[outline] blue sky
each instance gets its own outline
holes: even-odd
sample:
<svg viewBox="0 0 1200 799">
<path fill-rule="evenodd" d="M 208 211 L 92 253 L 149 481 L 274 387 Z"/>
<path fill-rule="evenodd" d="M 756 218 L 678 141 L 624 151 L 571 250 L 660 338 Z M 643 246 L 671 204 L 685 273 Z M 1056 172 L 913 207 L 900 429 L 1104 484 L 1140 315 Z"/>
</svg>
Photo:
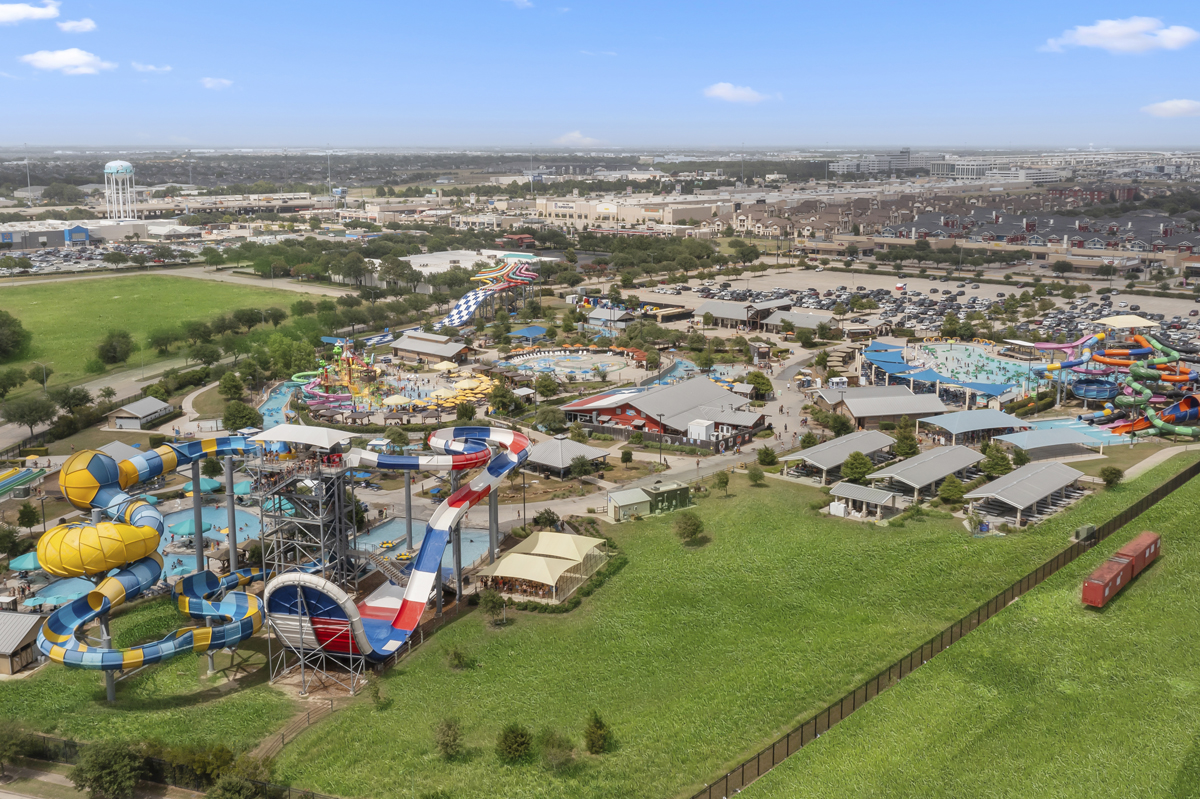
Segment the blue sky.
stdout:
<svg viewBox="0 0 1200 799">
<path fill-rule="evenodd" d="M 440 2 L 232 2 L 180 3 L 77 0 L 0 2 L 0 93 L 5 111 L 0 143 L 11 144 L 400 147 L 563 146 L 584 150 L 630 147 L 846 147 L 891 145 L 1009 147 L 1117 146 L 1200 147 L 1200 6 L 1194 3 L 1030 2 L 955 4 L 860 2 L 579 2 L 575 0 L 444 0 Z"/>
</svg>

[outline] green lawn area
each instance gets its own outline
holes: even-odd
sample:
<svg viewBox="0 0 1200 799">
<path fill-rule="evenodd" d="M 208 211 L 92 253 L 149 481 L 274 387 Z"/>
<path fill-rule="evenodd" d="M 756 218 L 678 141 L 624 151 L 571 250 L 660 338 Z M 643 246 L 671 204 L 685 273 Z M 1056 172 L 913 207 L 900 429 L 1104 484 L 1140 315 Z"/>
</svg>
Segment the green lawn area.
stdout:
<svg viewBox="0 0 1200 799">
<path fill-rule="evenodd" d="M 350 797 L 385 797 L 441 789 L 449 796 L 598 797 L 671 797 L 695 788 L 902 655 L 1064 547 L 1070 529 L 1109 517 L 1200 455 L 1191 452 L 1115 489 L 1087 499 L 1062 516 L 1010 537 L 971 538 L 957 522 L 940 515 L 885 528 L 820 517 L 807 506 L 820 495 L 817 489 L 774 481 L 759 489 L 735 475 L 729 497 L 703 498 L 698 509 L 713 540 L 701 547 L 684 547 L 672 532 L 672 516 L 607 528 L 629 558 L 629 565 L 575 611 L 563 616 L 518 613 L 509 628 L 490 629 L 480 614 L 469 614 L 439 631 L 435 640 L 381 678 L 380 701 L 365 697 L 287 745 L 277 760 L 277 776 L 295 786 Z M 493 749 L 498 730 L 508 722 L 555 728 L 577 741 L 590 709 L 596 708 L 616 732 L 616 750 L 563 773 L 549 773 L 539 764 L 501 766 Z M 468 753 L 456 763 L 442 762 L 433 749 L 432 726 L 447 715 L 462 720 Z M 448 666 L 447 653 L 453 646 L 478 659 L 477 668 L 457 672 Z"/>
<path fill-rule="evenodd" d="M 139 275 L 5 288 L 0 294 L 0 308 L 16 316 L 33 335 L 29 360 L 14 363 L 27 369 L 37 360 L 54 368 L 51 384 L 90 378 L 84 371 L 84 364 L 95 355 L 95 349 L 109 329 L 127 329 L 142 346 L 149 331 L 195 319 L 204 320 L 245 307 L 288 307 L 300 297 L 295 292 L 222 283 L 172 275 Z M 146 349 L 130 358 L 129 365 L 139 365 L 142 354 L 147 365 L 162 359 L 154 349 Z M 23 390 L 31 390 L 32 382 Z"/>
<path fill-rule="evenodd" d="M 225 745 L 238 752 L 251 748 L 290 718 L 294 705 L 284 694 L 266 685 L 266 666 L 240 678 L 237 686 L 208 678 L 205 656 L 185 655 L 152 667 L 117 685 L 117 702 L 112 707 L 105 702 L 103 677 L 100 672 L 71 669 L 50 662 L 29 678 L 5 682 L 0 693 L 0 717 L 16 721 L 27 729 L 76 740 L 154 740 L 173 745 Z M 161 638 L 170 632 L 195 622 L 180 614 L 168 597 L 138 604 L 112 619 L 113 640 L 119 647 Z M 243 644 L 238 653 L 238 661 L 249 658 L 251 663 L 265 662 L 266 641 L 260 637 Z M 218 669 L 229 666 L 230 656 L 218 652 Z"/>
<path fill-rule="evenodd" d="M 95 427 L 85 429 L 67 438 L 48 444 L 48 450 L 51 455 L 69 455 L 73 452 L 88 449 L 97 449 L 115 440 L 132 446 L 137 445 L 144 451 L 149 448 L 150 433 L 139 431 L 107 431 Z"/>
<path fill-rule="evenodd" d="M 1091 476 L 1099 476 L 1100 471 L 1107 466 L 1115 466 L 1125 471 L 1166 447 L 1175 446 L 1169 439 L 1157 438 L 1143 440 L 1131 447 L 1127 444 L 1104 446 L 1104 458 L 1100 458 L 1067 464 Z"/>
<path fill-rule="evenodd" d="M 223 417 L 227 402 L 218 392 L 219 386 L 214 386 L 198 395 L 193 401 L 193 409 L 197 412 L 200 419 L 214 419 Z"/>
<path fill-rule="evenodd" d="M 1200 530 L 1195 509 L 1200 502 L 1200 478 L 1182 488 L 860 710 L 743 792 L 754 799 L 834 796 L 1073 797 L 1116 795 L 1151 797 L 1200 797 L 1200 606 L 1196 602 L 1200 557 Z M 1080 604 L 1081 581 L 1120 546 L 1146 528 L 1163 534 L 1163 555 L 1099 611 Z"/>
</svg>

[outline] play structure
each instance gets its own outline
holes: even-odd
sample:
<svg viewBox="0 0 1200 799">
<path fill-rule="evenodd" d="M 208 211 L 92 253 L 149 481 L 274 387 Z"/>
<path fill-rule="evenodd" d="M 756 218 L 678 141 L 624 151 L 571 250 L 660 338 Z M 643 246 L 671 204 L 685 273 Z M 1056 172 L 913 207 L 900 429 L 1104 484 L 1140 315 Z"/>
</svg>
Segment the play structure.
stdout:
<svg viewBox="0 0 1200 799">
<path fill-rule="evenodd" d="M 84 643 L 79 632 L 97 618 L 106 632 L 108 612 L 153 587 L 163 576 L 163 559 L 158 550 L 165 525 L 163 516 L 149 501 L 126 494 L 125 489 L 206 457 L 241 454 L 247 445 L 242 437 L 225 437 L 165 445 L 130 459 L 118 461 L 100 451 L 87 450 L 76 453 L 63 465 L 59 479 L 62 495 L 77 509 L 93 512 L 90 522 L 58 525 L 39 538 L 37 552 L 40 567 L 53 576 L 86 578 L 95 581 L 96 589 L 51 613 L 38 634 L 37 645 L 51 660 L 71 667 L 109 671 L 128 670 L 163 661 L 185 652 L 205 652 L 234 645 L 257 632 L 263 620 L 260 600 L 242 592 L 223 593 L 264 577 L 259 569 L 242 569 L 224 577 L 202 570 L 175 583 L 174 594 L 180 610 L 194 619 L 223 622 L 215 625 L 183 628 L 158 641 L 121 649 Z"/>
<path fill-rule="evenodd" d="M 448 543 L 455 546 L 455 574 L 461 576 L 460 554 L 456 531 L 469 508 L 491 497 L 502 479 L 527 459 L 531 442 L 523 435 L 508 429 L 482 427 L 460 427 L 436 431 L 428 439 L 434 455 L 386 455 L 354 448 L 348 456 L 348 465 L 410 472 L 419 470 L 456 471 L 485 467 L 469 484 L 460 487 L 439 505 L 429 521 L 423 543 L 407 571 L 407 584 L 402 591 L 393 579 L 356 604 L 348 591 L 326 576 L 293 571 L 279 574 L 267 584 L 265 602 L 273 634 L 298 656 L 317 651 L 333 655 L 358 656 L 372 662 L 384 661 L 410 639 L 432 595 L 440 602 L 443 557 Z"/>
<path fill-rule="evenodd" d="M 1059 377 L 1079 398 L 1109 400 L 1101 410 L 1078 416 L 1079 421 L 1102 425 L 1113 435 L 1162 434 L 1200 437 L 1200 428 L 1182 424 L 1200 420 L 1200 397 L 1178 388 L 1200 380 L 1200 373 L 1189 367 L 1179 352 L 1163 345 L 1149 335 L 1133 335 L 1133 342 L 1138 345 L 1099 350 L 1108 335 L 1101 333 L 1068 344 L 1038 343 L 1038 349 L 1063 351 L 1065 360 L 1033 367 L 1039 375 Z M 1062 379 L 1071 374 L 1079 376 L 1072 383 Z"/>
<path fill-rule="evenodd" d="M 465 294 L 451 310 L 445 318 L 435 324 L 434 328 L 451 327 L 460 327 L 467 324 L 488 300 L 494 300 L 498 294 L 506 290 L 523 287 L 535 280 L 537 276 L 528 257 L 515 254 L 506 254 L 499 258 L 495 266 L 481 271 L 470 279 L 484 285 Z"/>
</svg>

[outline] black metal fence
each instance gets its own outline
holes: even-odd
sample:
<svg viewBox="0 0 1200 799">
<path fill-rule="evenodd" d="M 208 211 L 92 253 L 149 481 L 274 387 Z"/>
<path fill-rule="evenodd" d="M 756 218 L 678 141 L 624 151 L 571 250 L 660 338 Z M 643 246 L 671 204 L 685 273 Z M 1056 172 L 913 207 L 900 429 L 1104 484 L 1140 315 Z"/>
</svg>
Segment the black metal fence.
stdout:
<svg viewBox="0 0 1200 799">
<path fill-rule="evenodd" d="M 693 795 L 691 799 L 727 799 L 814 740 L 837 723 L 993 616 L 1013 601 L 1039 584 L 1095 545 L 1122 528 L 1157 503 L 1200 473 L 1200 462 L 1189 466 L 1116 516 L 1108 520 L 1028 574 L 885 669 L 877 674 Z"/>
</svg>

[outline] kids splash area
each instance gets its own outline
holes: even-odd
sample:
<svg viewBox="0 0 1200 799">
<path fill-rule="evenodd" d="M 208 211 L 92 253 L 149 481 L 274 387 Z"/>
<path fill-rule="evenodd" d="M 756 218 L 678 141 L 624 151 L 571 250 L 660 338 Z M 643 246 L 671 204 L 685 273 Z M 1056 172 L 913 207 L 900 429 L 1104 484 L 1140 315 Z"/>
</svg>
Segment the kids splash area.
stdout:
<svg viewBox="0 0 1200 799">
<path fill-rule="evenodd" d="M 353 692 L 361 685 L 366 664 L 384 664 L 408 643 L 424 620 L 441 617 L 445 597 L 462 598 L 465 568 L 490 564 L 498 574 L 510 568 L 499 557 L 498 484 L 527 460 L 531 444 L 523 434 L 505 429 L 466 426 L 435 431 L 428 440 L 432 453 L 393 455 L 346 447 L 352 433 L 314 426 L 279 424 L 252 437 L 236 436 L 167 444 L 124 461 L 90 449 L 72 455 L 60 472 L 62 496 L 89 516 L 88 521 L 60 524 L 38 541 L 37 566 L 47 574 L 79 582 L 78 596 L 52 612 L 38 632 L 37 648 L 57 665 L 104 672 L 110 702 L 119 677 L 186 652 L 208 653 L 233 647 L 266 628 L 271 679 L 298 678 L 303 693 L 313 685 L 341 685 Z M 451 491 L 416 532 L 410 513 L 361 535 L 354 525 L 348 490 L 355 475 L 364 470 L 450 472 Z M 196 481 L 204 458 L 225 459 L 228 507 L 163 512 L 134 488 L 179 467 L 190 467 Z M 170 592 L 182 616 L 180 628 L 161 640 L 127 647 L 115 647 L 107 631 L 111 611 L 139 596 Z M 238 540 L 260 539 L 265 567 L 238 567 Z M 186 569 L 166 569 L 164 549 L 191 545 Z M 468 512 L 475 506 L 485 506 L 485 527 L 465 527 Z M 215 535 L 227 545 L 228 573 L 210 549 Z M 257 517 L 234 505 L 238 499 L 259 505 Z M 248 480 L 234 481 L 237 461 Z"/>
<path fill-rule="evenodd" d="M 863 350 L 862 376 L 868 383 L 908 385 L 914 392 L 936 392 L 944 401 L 972 408 L 995 402 L 1012 405 L 1027 396 L 1034 407 L 1034 394 L 1058 407 L 1071 398 L 1081 400 L 1085 411 L 1071 420 L 1046 420 L 1034 423 L 1042 428 L 1064 424 L 1090 427 L 1086 434 L 1106 444 L 1125 436 L 1158 435 L 1200 437 L 1200 397 L 1195 392 L 1200 376 L 1200 347 L 1179 344 L 1175 350 L 1154 338 L 1155 323 L 1137 316 L 1123 315 L 1099 321 L 1110 329 L 1069 343 L 1010 340 L 1002 344 L 979 339 L 968 342 L 931 339 L 905 346 L 873 342 Z"/>
</svg>

